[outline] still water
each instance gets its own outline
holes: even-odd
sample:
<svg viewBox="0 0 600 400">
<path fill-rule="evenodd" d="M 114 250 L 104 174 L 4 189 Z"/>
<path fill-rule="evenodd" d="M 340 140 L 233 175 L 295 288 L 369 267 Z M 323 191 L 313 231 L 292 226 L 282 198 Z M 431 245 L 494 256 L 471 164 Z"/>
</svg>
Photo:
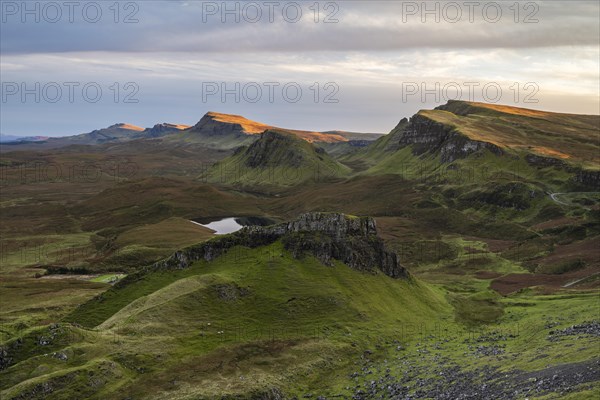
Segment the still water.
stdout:
<svg viewBox="0 0 600 400">
<path fill-rule="evenodd" d="M 190 221 L 196 224 L 200 225 L 215 231 L 215 234 L 219 235 L 231 233 L 237 231 L 245 226 L 257 225 L 262 226 L 269 225 L 275 222 L 274 220 L 264 217 L 227 217 L 216 220 L 212 220 L 203 218 L 197 218 Z"/>
</svg>

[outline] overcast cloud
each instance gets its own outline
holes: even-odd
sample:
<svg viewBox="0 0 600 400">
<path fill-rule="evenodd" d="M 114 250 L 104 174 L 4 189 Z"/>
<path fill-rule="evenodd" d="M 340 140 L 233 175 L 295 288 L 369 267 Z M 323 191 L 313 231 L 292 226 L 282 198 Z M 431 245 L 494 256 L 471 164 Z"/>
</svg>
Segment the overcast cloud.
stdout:
<svg viewBox="0 0 600 400">
<path fill-rule="evenodd" d="M 576 2 L 515 2 L 428 2 L 426 7 L 434 12 L 423 16 L 423 2 L 359 1 L 318 2 L 318 23 L 315 19 L 314 2 L 273 2 L 273 23 L 270 19 L 268 2 L 255 2 L 256 7 L 230 1 L 226 6 L 231 10 L 239 4 L 239 24 L 230 13 L 222 23 L 222 2 L 175 1 L 119 2 L 118 16 L 112 2 L 78 2 L 71 15 L 63 2 L 28 2 L 26 13 L 21 2 L 3 1 L 0 37 L 2 84 L 2 111 L 0 129 L 3 134 L 48 135 L 76 134 L 123 121 L 148 127 L 158 122 L 194 123 L 208 110 L 242 114 L 255 120 L 287 127 L 320 130 L 338 129 L 387 133 L 401 118 L 445 102 L 447 96 L 470 100 L 469 85 L 474 85 L 474 100 L 489 100 L 526 107 L 577 113 L 599 113 L 600 7 L 598 1 Z M 80 90 L 90 82 L 103 89 L 101 98 L 91 103 Z M 207 96 L 207 88 L 237 88 L 248 87 L 246 94 L 221 96 L 219 92 Z M 281 90 L 292 83 L 303 91 L 295 103 Z M 61 97 L 56 101 L 52 86 L 45 86 L 52 82 L 64 89 Z M 72 99 L 68 98 L 65 83 L 76 83 Z M 35 91 L 39 82 L 39 99 L 33 92 L 23 97 L 22 88 Z M 273 101 L 268 100 L 268 83 L 274 84 Z M 263 90 L 262 97 L 254 103 L 256 86 Z M 296 4 L 302 4 L 302 17 L 297 14 Z M 256 18 L 256 9 L 261 9 L 262 18 Z M 422 88 L 432 92 L 423 97 Z M 503 94 L 496 99 L 497 87 Z"/>
</svg>

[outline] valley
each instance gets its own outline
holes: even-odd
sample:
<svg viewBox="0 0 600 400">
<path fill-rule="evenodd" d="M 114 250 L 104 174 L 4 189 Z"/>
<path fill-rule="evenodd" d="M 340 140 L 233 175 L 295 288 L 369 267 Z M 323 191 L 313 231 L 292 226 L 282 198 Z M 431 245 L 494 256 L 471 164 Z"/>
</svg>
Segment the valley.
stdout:
<svg viewBox="0 0 600 400">
<path fill-rule="evenodd" d="M 209 111 L 194 125 L 163 123 L 148 129 L 122 123 L 76 136 L 7 143 L 0 146 L 0 261 L 0 392 L 2 399 L 336 399 L 459 399 L 596 399 L 600 394 L 600 135 L 600 116 L 564 114 L 474 102 L 451 101 L 411 116 L 398 116 L 400 122 L 387 134 L 286 129 L 238 116 Z"/>
</svg>

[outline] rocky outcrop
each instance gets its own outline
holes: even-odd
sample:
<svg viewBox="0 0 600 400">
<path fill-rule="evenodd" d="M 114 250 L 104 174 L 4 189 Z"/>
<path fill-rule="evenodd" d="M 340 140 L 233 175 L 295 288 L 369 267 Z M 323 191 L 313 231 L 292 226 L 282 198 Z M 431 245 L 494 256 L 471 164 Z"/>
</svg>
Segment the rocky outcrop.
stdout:
<svg viewBox="0 0 600 400">
<path fill-rule="evenodd" d="M 538 155 L 529 154 L 524 158 L 529 164 L 538 168 L 542 168 L 553 167 L 561 169 L 573 174 L 572 178 L 571 178 L 576 187 L 586 190 L 591 190 L 596 191 L 600 190 L 600 171 L 596 170 L 591 170 L 573 166 L 562 160 L 557 158 L 540 156 Z"/>
<path fill-rule="evenodd" d="M 520 182 L 512 182 L 503 184 L 495 183 L 492 185 L 483 185 L 480 189 L 469 192 L 458 198 L 465 208 L 471 206 L 475 203 L 486 204 L 504 208 L 508 208 L 521 211 L 531 208 L 533 202 L 545 196 L 544 192 L 532 184 L 528 184 Z"/>
<path fill-rule="evenodd" d="M 556 158 L 541 156 L 533 154 L 529 154 L 525 156 L 526 162 L 531 165 L 539 168 L 552 167 L 559 167 L 563 168 L 567 166 L 567 163 L 560 159 Z"/>
<path fill-rule="evenodd" d="M 449 163 L 461 158 L 464 158 L 471 154 L 484 149 L 488 149 L 493 153 L 499 155 L 503 155 L 503 150 L 499 147 L 491 143 L 473 140 L 455 130 L 452 126 L 446 125 L 432 120 L 420 114 L 415 114 L 399 135 L 399 143 L 400 147 L 412 145 L 413 154 L 418 155 L 426 153 L 439 153 L 443 163 Z"/>
<path fill-rule="evenodd" d="M 334 260 L 338 260 L 357 270 L 368 272 L 380 271 L 393 278 L 408 278 L 408 272 L 399 262 L 396 254 L 385 249 L 382 239 L 378 237 L 375 221 L 370 217 L 358 217 L 337 213 L 307 213 L 290 222 L 268 226 L 252 226 L 243 228 L 239 231 L 210 240 L 178 251 L 168 258 L 152 265 L 144 271 L 163 269 L 180 269 L 189 267 L 193 262 L 200 260 L 212 261 L 235 246 L 244 246 L 252 248 L 268 245 L 280 239 L 286 248 L 296 258 L 312 255 L 326 265 L 331 266 Z M 122 280 L 115 285 L 117 287 L 125 285 L 131 280 L 137 280 L 135 273 Z"/>
<path fill-rule="evenodd" d="M 244 186 L 255 192 L 257 187 L 294 186 L 307 181 L 323 181 L 347 176 L 350 169 L 333 158 L 323 149 L 284 130 L 276 129 L 269 129 L 258 135 L 253 135 L 259 138 L 247 147 L 242 147 L 231 156 L 221 160 L 208 170 L 206 175 L 208 181 L 213 182 L 234 184 L 238 186 Z"/>
<path fill-rule="evenodd" d="M 295 137 L 272 130 L 267 130 L 261 135 L 260 139 L 249 146 L 245 153 L 244 164 L 250 168 L 257 168 L 272 165 L 283 165 L 298 168 L 307 163 L 303 151 L 298 151 L 298 147 L 309 147 L 302 140 Z M 322 149 L 314 147 L 315 152 Z"/>
<path fill-rule="evenodd" d="M 580 185 L 589 190 L 597 191 L 600 190 L 600 170 L 592 170 L 578 169 L 575 173 L 573 180 L 576 184 Z"/>
<path fill-rule="evenodd" d="M 12 358 L 9 353 L 8 349 L 4 347 L 0 347 L 0 371 L 1 371 L 9 367 L 12 363 Z"/>
<path fill-rule="evenodd" d="M 333 259 L 339 260 L 354 269 L 365 271 L 373 271 L 377 269 L 394 278 L 407 277 L 406 271 L 398 262 L 396 254 L 386 251 L 383 242 L 378 236 L 374 219 L 369 217 L 350 217 L 343 214 L 330 213 L 309 213 L 301 216 L 295 221 L 289 223 L 279 229 L 283 228 L 282 240 L 286 249 L 290 251 L 294 257 L 298 258 L 309 252 L 326 265 L 332 265 Z"/>
</svg>

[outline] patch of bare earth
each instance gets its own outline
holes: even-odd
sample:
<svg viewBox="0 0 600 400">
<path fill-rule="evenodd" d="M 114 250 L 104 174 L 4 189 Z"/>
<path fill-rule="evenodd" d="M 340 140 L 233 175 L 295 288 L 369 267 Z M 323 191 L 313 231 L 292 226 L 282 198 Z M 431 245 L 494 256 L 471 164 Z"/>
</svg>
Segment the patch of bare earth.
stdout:
<svg viewBox="0 0 600 400">
<path fill-rule="evenodd" d="M 591 267 L 563 274 L 510 274 L 496 278 L 491 283 L 490 288 L 503 295 L 507 295 L 528 287 L 542 287 L 544 291 L 551 292 L 559 290 L 564 286 L 575 281 L 592 276 L 600 272 L 600 268 L 595 267 Z M 598 286 L 598 284 L 593 282 L 582 285 L 573 285 L 572 288 L 582 289 Z"/>
</svg>

